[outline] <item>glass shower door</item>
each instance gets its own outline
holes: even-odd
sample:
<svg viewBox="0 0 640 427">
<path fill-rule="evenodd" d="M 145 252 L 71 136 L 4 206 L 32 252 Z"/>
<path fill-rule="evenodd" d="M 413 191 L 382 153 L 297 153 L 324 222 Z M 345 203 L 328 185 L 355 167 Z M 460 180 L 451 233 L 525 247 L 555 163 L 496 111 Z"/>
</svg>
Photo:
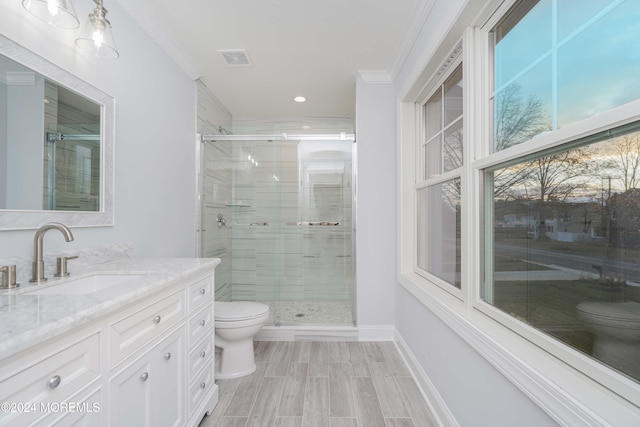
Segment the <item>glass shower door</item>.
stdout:
<svg viewBox="0 0 640 427">
<path fill-rule="evenodd" d="M 221 300 L 261 301 L 271 307 L 271 317 L 267 324 L 277 325 L 296 324 L 353 324 L 353 244 L 352 142 L 336 141 L 256 140 L 232 135 L 227 140 L 205 143 L 203 157 L 220 156 L 226 159 L 209 161 L 210 167 L 204 167 L 203 214 L 203 230 L 210 230 L 219 211 L 224 214 L 226 232 L 202 232 L 203 256 L 220 256 L 223 262 L 216 273 L 216 299 Z M 212 191 L 219 195 L 214 203 L 207 202 Z M 216 247 L 218 252 L 203 254 L 206 247 Z M 218 244 L 206 241 L 214 239 Z"/>
</svg>

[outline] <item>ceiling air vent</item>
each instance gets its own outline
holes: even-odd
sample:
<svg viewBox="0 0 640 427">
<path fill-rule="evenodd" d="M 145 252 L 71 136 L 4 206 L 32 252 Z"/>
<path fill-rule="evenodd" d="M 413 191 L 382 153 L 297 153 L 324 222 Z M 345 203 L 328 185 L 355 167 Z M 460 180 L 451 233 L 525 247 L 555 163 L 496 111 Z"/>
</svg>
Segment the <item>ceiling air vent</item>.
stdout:
<svg viewBox="0 0 640 427">
<path fill-rule="evenodd" d="M 227 66 L 232 67 L 238 67 L 249 66 L 253 65 L 248 55 L 244 49 L 229 49 L 225 50 L 217 50 L 224 60 Z"/>
</svg>

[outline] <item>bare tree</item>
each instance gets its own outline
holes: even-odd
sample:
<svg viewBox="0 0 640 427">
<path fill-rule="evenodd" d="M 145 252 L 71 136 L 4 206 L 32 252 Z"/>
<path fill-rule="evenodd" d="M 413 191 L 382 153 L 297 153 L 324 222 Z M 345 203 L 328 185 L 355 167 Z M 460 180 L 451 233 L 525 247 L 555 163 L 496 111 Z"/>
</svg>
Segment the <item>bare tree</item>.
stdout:
<svg viewBox="0 0 640 427">
<path fill-rule="evenodd" d="M 640 183 L 640 132 L 628 134 L 615 138 L 608 144 L 606 149 L 609 154 L 606 158 L 606 165 L 609 169 L 613 169 L 618 174 L 622 182 L 625 192 L 629 190 L 637 188 Z"/>
<path fill-rule="evenodd" d="M 495 107 L 494 128 L 494 151 L 501 151 L 512 146 L 525 142 L 545 131 L 551 130 L 551 121 L 544 111 L 544 103 L 532 94 L 527 100 L 523 99 L 521 86 L 515 83 L 508 86 L 496 95 L 494 101 Z"/>
<path fill-rule="evenodd" d="M 511 84 L 495 96 L 495 114 L 494 147 L 495 151 L 500 151 L 527 141 L 539 134 L 551 129 L 551 120 L 545 115 L 543 102 L 538 98 L 532 95 L 525 101 L 521 93 L 521 86 L 517 84 Z M 525 164 L 521 164 L 494 171 L 493 182 L 495 198 L 505 197 L 509 198 L 516 197 L 511 191 L 530 180 L 532 172 L 529 166 Z"/>
</svg>

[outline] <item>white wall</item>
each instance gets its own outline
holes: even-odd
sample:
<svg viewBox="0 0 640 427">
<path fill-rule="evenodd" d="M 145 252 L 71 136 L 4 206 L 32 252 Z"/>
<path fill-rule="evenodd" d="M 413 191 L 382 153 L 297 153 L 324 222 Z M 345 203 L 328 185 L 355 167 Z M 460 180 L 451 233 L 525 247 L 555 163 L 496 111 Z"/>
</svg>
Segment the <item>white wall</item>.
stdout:
<svg viewBox="0 0 640 427">
<path fill-rule="evenodd" d="M 13 209 L 40 210 L 44 201 L 42 200 L 44 172 L 43 168 L 44 140 L 43 132 L 44 126 L 44 104 L 43 100 L 45 95 L 44 79 L 37 76 L 31 85 L 8 85 L 7 90 L 7 103 L 12 107 L 7 110 L 6 147 L 7 163 L 6 190 L 6 206 Z"/>
<path fill-rule="evenodd" d="M 396 136 L 396 110 L 394 88 L 392 84 L 366 84 L 359 76 L 356 85 L 357 190 L 356 240 L 357 320 L 359 327 L 394 325 L 394 289 L 397 281 L 396 256 L 396 160 L 395 142 Z"/>
<path fill-rule="evenodd" d="M 44 252 L 64 249 L 81 248 L 126 241 L 133 242 L 137 256 L 195 256 L 195 159 L 196 85 L 123 10 L 118 3 L 112 1 L 107 7 L 121 58 L 114 61 L 90 57 L 76 50 L 74 43 L 76 31 L 56 29 L 31 17 L 22 7 L 19 1 L 4 1 L 0 6 L 0 33 L 92 84 L 115 98 L 116 111 L 115 134 L 115 227 L 74 229 L 75 242 L 65 244 L 61 236 L 47 236 Z M 0 231 L 0 256 L 30 256 L 32 249 L 33 231 Z M 91 1 L 74 3 L 79 17 L 86 17 L 94 5 Z"/>
<path fill-rule="evenodd" d="M 402 287 L 397 287 L 396 304 L 396 327 L 418 361 L 422 369 L 437 391 L 451 415 L 460 426 L 523 427 L 538 427 L 556 425 L 554 421 L 521 391 L 420 302 Z"/>
</svg>

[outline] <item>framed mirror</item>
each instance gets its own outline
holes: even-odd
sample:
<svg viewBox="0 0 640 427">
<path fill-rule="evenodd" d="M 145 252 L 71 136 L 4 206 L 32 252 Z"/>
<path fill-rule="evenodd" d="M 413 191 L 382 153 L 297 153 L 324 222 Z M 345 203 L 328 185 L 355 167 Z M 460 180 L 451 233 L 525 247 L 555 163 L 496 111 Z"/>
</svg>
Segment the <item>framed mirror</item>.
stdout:
<svg viewBox="0 0 640 427">
<path fill-rule="evenodd" d="M 0 35 L 0 230 L 38 228 L 44 223 L 54 221 L 73 227 L 107 226 L 113 224 L 113 211 L 114 101 L 112 97 L 12 41 Z"/>
</svg>

